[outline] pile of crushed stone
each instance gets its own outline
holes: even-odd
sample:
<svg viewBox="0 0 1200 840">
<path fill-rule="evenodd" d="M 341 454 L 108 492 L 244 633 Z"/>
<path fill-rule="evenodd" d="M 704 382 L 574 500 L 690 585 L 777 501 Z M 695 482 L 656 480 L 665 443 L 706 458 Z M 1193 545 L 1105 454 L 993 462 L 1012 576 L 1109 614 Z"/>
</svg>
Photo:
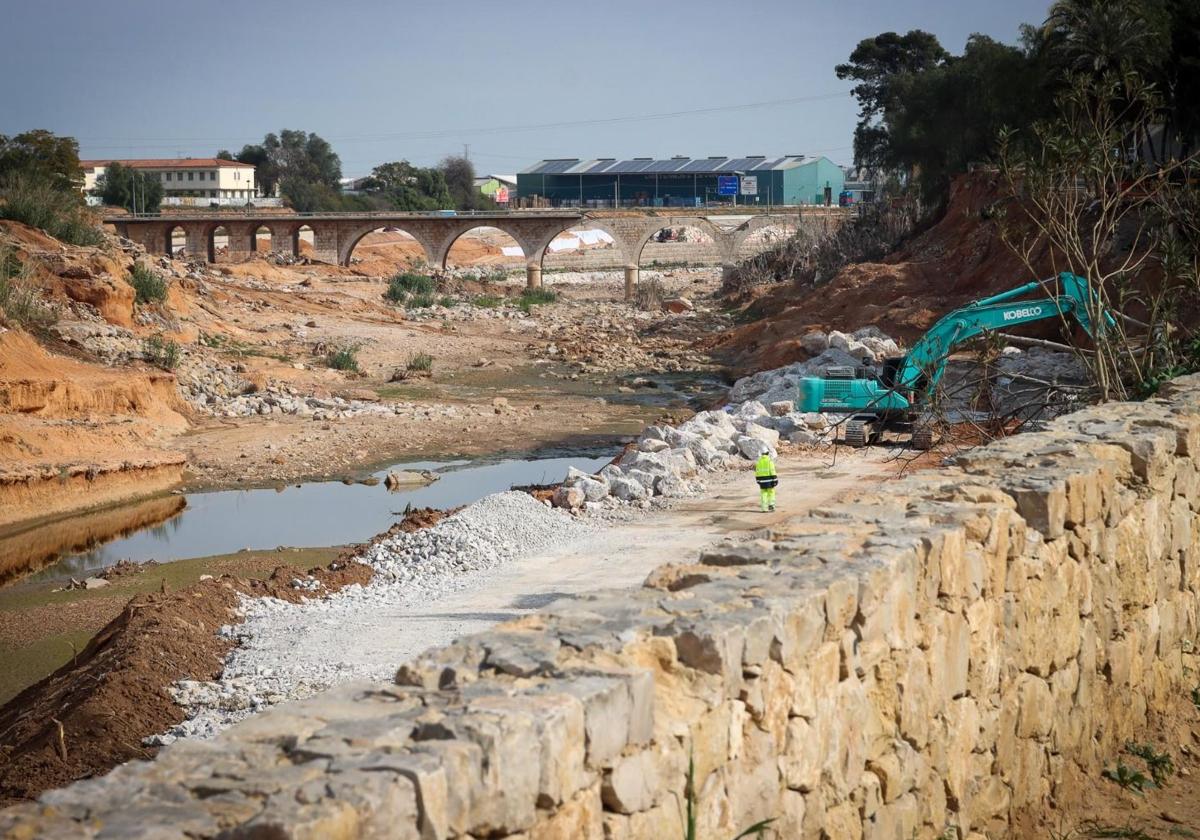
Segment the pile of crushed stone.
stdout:
<svg viewBox="0 0 1200 840">
<path fill-rule="evenodd" d="M 356 560 L 375 569 L 370 583 L 346 587 L 324 599 L 295 604 L 274 598 L 243 598 L 241 624 L 222 628 L 222 636 L 238 644 L 228 655 L 221 676 L 212 682 L 181 681 L 171 689 L 172 697 L 188 711 L 187 719 L 147 743 L 165 744 L 182 737 L 209 737 L 227 726 L 279 702 L 305 697 L 333 685 L 360 679 L 391 680 L 397 666 L 421 651 L 396 646 L 388 630 L 401 622 L 427 619 L 418 609 L 466 586 L 486 585 L 488 574 L 512 560 L 584 537 L 598 526 L 541 503 L 526 493 L 509 491 L 487 496 L 425 530 L 395 533 L 367 548 Z"/>
</svg>

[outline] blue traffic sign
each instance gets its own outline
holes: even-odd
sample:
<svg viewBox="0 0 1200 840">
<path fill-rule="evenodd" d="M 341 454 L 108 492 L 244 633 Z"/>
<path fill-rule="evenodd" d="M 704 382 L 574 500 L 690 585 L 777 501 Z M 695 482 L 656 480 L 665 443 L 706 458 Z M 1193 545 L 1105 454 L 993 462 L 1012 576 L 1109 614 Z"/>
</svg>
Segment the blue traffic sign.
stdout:
<svg viewBox="0 0 1200 840">
<path fill-rule="evenodd" d="M 717 194 L 723 196 L 737 196 L 739 185 L 739 178 L 736 176 L 718 176 L 717 181 Z"/>
</svg>

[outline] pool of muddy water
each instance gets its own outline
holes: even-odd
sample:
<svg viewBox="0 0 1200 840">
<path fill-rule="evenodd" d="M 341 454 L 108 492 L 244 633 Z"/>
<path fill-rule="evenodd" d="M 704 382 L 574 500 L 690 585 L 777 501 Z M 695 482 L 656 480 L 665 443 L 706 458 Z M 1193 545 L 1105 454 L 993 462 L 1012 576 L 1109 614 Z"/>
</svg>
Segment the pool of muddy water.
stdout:
<svg viewBox="0 0 1200 840">
<path fill-rule="evenodd" d="M 379 484 L 322 481 L 276 488 L 203 492 L 157 499 L 40 525 L 0 538 L 0 584 L 19 578 L 26 580 L 85 577 L 120 560 L 168 562 L 174 560 L 288 546 L 334 546 L 366 541 L 398 522 L 406 507 L 455 508 L 514 486 L 555 483 L 565 477 L 569 465 L 593 473 L 613 457 L 591 452 L 564 457 L 436 462 L 432 461 L 400 463 L 373 473 Z M 390 470 L 416 471 L 431 470 L 440 478 L 424 486 L 402 486 L 391 492 L 381 483 Z"/>
</svg>

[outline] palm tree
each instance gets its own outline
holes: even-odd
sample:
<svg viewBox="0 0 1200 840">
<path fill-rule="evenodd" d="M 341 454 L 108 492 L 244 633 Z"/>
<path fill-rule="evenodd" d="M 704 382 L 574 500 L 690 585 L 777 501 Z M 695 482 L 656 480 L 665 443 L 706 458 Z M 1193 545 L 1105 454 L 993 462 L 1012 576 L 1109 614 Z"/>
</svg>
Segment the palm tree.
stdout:
<svg viewBox="0 0 1200 840">
<path fill-rule="evenodd" d="M 1065 72 L 1099 77 L 1107 72 L 1115 72 L 1127 67 L 1148 75 L 1163 62 L 1167 47 L 1166 34 L 1152 17 L 1152 10 L 1146 3 L 1135 0 L 1055 0 L 1043 25 L 1046 46 L 1053 61 Z"/>
</svg>

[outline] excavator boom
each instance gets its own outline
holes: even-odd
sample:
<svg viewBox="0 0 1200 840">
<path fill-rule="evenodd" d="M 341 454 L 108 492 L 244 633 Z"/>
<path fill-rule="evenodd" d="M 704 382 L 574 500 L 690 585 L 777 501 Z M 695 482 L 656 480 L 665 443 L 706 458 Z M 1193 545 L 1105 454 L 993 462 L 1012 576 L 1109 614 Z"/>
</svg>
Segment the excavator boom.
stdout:
<svg viewBox="0 0 1200 840">
<path fill-rule="evenodd" d="M 943 376 L 949 356 L 955 347 L 981 334 L 1054 318 L 1075 320 L 1089 335 L 1094 336 L 1114 327 L 1115 320 L 1102 306 L 1084 278 L 1065 272 L 1052 279 L 1032 281 L 1009 291 L 976 301 L 944 316 L 916 343 L 907 355 L 897 360 L 888 360 L 881 375 L 865 375 L 853 368 L 830 369 L 825 377 L 811 377 L 801 380 L 796 408 L 800 411 L 846 413 L 854 414 L 853 422 L 847 426 L 847 439 L 864 443 L 869 436 L 867 427 L 918 410 L 926 404 Z M 1024 299 L 1028 295 L 1038 291 L 1045 293 L 1045 297 Z"/>
</svg>

